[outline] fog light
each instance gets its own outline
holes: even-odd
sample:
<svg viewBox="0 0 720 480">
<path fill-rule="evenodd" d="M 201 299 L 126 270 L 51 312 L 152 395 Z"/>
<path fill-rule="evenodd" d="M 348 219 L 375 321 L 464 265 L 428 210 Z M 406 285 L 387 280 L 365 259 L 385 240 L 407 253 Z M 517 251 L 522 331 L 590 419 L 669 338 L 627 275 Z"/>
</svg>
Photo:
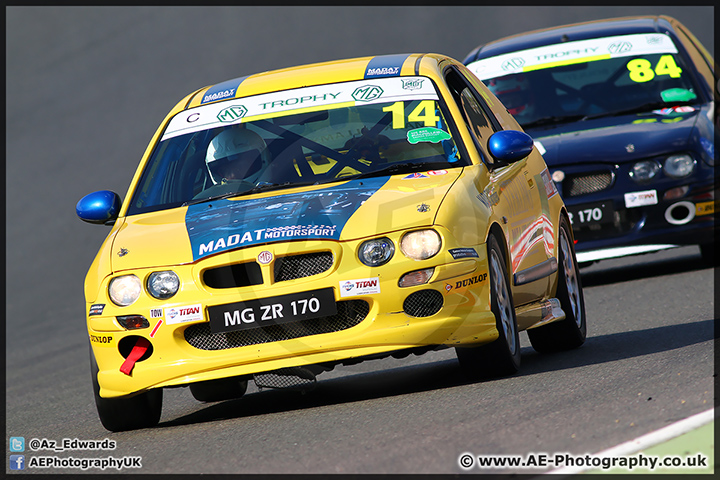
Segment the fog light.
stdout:
<svg viewBox="0 0 720 480">
<path fill-rule="evenodd" d="M 147 328 L 150 326 L 148 320 L 144 316 L 140 315 L 129 315 L 125 316 L 120 316 L 116 317 L 121 326 L 128 330 L 132 330 L 136 329 Z"/>
<path fill-rule="evenodd" d="M 400 279 L 398 283 L 399 287 L 408 287 L 425 284 L 429 281 L 432 276 L 434 272 L 434 268 L 429 268 L 415 271 L 404 274 Z"/>
<path fill-rule="evenodd" d="M 663 196 L 663 200 L 671 200 L 684 197 L 689 190 L 689 186 L 684 186 L 680 187 L 676 187 L 665 192 Z"/>
</svg>

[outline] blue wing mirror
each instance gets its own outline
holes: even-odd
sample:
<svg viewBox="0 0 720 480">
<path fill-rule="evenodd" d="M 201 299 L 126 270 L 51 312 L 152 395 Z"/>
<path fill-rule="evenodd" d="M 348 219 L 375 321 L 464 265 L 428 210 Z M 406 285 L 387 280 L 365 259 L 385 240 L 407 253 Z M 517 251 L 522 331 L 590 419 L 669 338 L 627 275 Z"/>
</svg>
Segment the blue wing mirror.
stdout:
<svg viewBox="0 0 720 480">
<path fill-rule="evenodd" d="M 530 154 L 534 146 L 532 137 L 523 132 L 512 130 L 504 130 L 495 133 L 488 139 L 488 149 L 491 155 L 498 161 L 497 166 L 506 165 L 524 158 Z"/>
<path fill-rule="evenodd" d="M 121 202 L 119 195 L 114 192 L 106 190 L 102 190 L 84 196 L 76 205 L 76 212 L 79 218 L 85 222 L 97 224 L 112 224 L 116 220 L 120 210 Z"/>
</svg>

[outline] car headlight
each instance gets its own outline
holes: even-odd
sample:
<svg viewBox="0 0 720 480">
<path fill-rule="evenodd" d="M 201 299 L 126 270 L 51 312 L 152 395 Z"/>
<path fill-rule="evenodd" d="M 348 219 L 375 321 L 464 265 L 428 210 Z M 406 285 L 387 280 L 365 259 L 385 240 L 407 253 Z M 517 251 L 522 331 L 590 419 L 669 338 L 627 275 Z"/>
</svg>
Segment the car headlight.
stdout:
<svg viewBox="0 0 720 480">
<path fill-rule="evenodd" d="M 142 283 L 138 277 L 134 275 L 125 275 L 112 279 L 109 285 L 109 297 L 114 303 L 120 306 L 128 306 L 135 302 L 139 297 L 142 291 Z"/>
<path fill-rule="evenodd" d="M 152 272 L 147 281 L 147 288 L 150 294 L 154 297 L 162 300 L 170 298 L 175 295 L 179 289 L 180 283 L 179 276 L 171 271 Z"/>
<path fill-rule="evenodd" d="M 685 153 L 681 155 L 673 155 L 668 157 L 665 161 L 663 167 L 666 174 L 671 177 L 676 178 L 681 178 L 690 175 L 693 171 L 695 166 L 695 162 L 693 158 Z"/>
<path fill-rule="evenodd" d="M 389 261 L 394 254 L 395 248 L 393 243 L 389 238 L 384 237 L 370 240 L 368 240 L 362 243 L 359 248 L 358 253 L 359 260 L 364 264 L 371 267 L 383 265 Z"/>
<path fill-rule="evenodd" d="M 428 229 L 406 233 L 402 238 L 400 244 L 400 248 L 403 254 L 407 257 L 414 260 L 424 260 L 432 257 L 438 253 L 442 244 L 440 236 L 435 230 Z"/>
<path fill-rule="evenodd" d="M 658 163 L 652 160 L 648 160 L 635 163 L 632 167 L 630 173 L 631 178 L 637 182 L 641 183 L 646 182 L 652 179 L 660 171 L 660 167 Z"/>
</svg>

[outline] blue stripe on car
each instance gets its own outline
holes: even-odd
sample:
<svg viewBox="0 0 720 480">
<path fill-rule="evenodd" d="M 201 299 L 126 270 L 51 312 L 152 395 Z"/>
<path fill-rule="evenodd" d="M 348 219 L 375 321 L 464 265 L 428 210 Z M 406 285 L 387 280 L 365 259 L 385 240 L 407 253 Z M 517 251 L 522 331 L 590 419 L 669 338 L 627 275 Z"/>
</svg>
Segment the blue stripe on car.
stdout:
<svg viewBox="0 0 720 480">
<path fill-rule="evenodd" d="M 220 252 L 253 245 L 293 240 L 316 239 L 338 240 L 348 219 L 368 199 L 387 182 L 388 176 L 358 180 L 353 180 L 327 188 L 264 198 L 234 201 L 220 200 L 192 205 L 187 208 L 185 223 L 195 260 Z"/>
<path fill-rule="evenodd" d="M 409 54 L 402 54 L 398 55 L 389 55 L 374 57 L 367 65 L 364 79 L 373 78 L 395 76 L 400 74 L 401 68 L 406 59 L 409 57 Z"/>
<path fill-rule="evenodd" d="M 208 90 L 203 96 L 201 103 L 202 104 L 235 97 L 238 86 L 249 76 L 245 76 L 226 81 L 215 85 L 208 89 Z"/>
</svg>

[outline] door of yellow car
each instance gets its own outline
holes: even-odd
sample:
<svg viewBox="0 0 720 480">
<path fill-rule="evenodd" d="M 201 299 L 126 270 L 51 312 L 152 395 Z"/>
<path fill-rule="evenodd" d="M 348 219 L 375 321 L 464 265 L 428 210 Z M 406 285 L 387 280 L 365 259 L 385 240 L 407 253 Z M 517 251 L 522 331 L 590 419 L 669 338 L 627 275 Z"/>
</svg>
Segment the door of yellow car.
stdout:
<svg viewBox="0 0 720 480">
<path fill-rule="evenodd" d="M 504 166 L 498 165 L 488 152 L 487 142 L 492 134 L 503 129 L 477 91 L 461 73 L 450 67 L 446 72 L 446 80 L 455 100 L 463 115 L 478 149 L 489 169 L 491 180 L 482 193 L 488 199 L 502 221 L 509 250 L 511 286 L 516 306 L 541 297 L 548 287 L 548 277 L 526 283 L 514 281 L 514 275 L 536 265 L 542 264 L 552 257 L 552 228 L 543 176 L 545 165 L 541 155 L 535 150 L 525 159 Z"/>
</svg>

